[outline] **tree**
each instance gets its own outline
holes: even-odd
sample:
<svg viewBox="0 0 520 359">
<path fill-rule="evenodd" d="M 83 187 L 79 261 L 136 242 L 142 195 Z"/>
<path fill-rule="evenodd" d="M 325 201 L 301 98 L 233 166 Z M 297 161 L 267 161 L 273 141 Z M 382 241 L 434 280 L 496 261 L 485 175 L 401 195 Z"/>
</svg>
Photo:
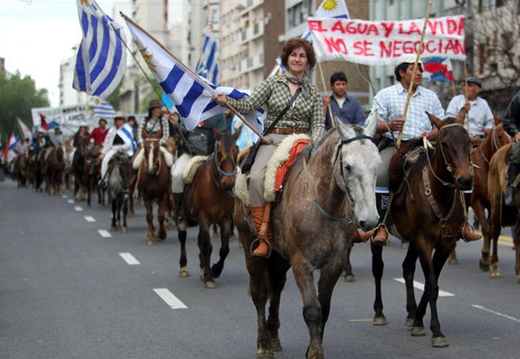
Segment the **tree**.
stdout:
<svg viewBox="0 0 520 359">
<path fill-rule="evenodd" d="M 152 86 L 144 76 L 139 76 L 139 80 L 142 91 L 142 97 L 140 103 L 140 112 L 148 112 L 149 102 L 153 100 L 160 99 L 157 94 L 162 94 L 163 90 L 160 85 L 156 80 L 156 79 L 149 76 L 148 77 L 152 83 Z"/>
<path fill-rule="evenodd" d="M 5 144 L 7 138 L 11 132 L 20 133 L 21 131 L 16 119 L 20 118 L 29 128 L 33 127 L 31 112 L 31 108 L 49 106 L 48 93 L 47 89 L 37 89 L 34 80 L 28 75 L 22 77 L 18 70 L 16 73 L 12 74 L 5 72 L 0 76 L 0 131 L 2 138 L 2 143 Z"/>
</svg>

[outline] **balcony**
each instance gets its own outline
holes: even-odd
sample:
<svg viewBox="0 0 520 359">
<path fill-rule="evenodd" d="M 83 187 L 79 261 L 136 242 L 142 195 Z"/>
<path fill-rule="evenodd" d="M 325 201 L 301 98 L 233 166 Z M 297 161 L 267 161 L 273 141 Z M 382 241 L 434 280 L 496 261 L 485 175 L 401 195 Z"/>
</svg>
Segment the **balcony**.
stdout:
<svg viewBox="0 0 520 359">
<path fill-rule="evenodd" d="M 246 2 L 246 6 L 239 14 L 240 17 L 245 16 L 251 11 L 264 4 L 264 0 L 247 0 Z"/>
<path fill-rule="evenodd" d="M 256 39 L 264 35 L 264 25 L 263 21 L 259 21 L 259 22 L 248 27 L 244 29 L 242 29 L 240 37 L 240 45 L 243 45 Z"/>
</svg>

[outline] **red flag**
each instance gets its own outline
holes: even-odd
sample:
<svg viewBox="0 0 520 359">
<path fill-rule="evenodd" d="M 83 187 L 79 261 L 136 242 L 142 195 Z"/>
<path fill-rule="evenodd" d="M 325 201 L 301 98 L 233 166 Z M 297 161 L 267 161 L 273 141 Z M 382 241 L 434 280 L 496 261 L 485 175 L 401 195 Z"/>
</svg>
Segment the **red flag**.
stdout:
<svg viewBox="0 0 520 359">
<path fill-rule="evenodd" d="M 41 127 L 45 130 L 47 131 L 51 129 L 49 125 L 47 123 L 44 115 L 40 113 L 39 114 L 39 115 L 41 119 Z"/>
<path fill-rule="evenodd" d="M 9 137 L 8 138 L 6 145 L 4 149 L 4 158 L 6 158 L 7 160 L 8 153 L 11 148 L 10 148 L 13 144 L 15 137 L 14 133 L 11 133 Z"/>
</svg>

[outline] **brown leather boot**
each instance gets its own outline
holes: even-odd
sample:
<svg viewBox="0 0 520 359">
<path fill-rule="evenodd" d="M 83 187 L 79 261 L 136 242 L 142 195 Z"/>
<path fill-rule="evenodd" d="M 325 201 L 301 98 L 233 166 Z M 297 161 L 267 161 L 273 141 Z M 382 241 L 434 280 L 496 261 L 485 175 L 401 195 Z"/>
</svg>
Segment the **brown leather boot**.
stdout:
<svg viewBox="0 0 520 359">
<path fill-rule="evenodd" d="M 257 230 L 258 236 L 258 245 L 256 249 L 252 253 L 252 255 L 262 257 L 268 258 L 271 252 L 271 248 L 270 244 L 272 237 L 272 233 L 269 228 L 271 205 L 271 203 L 267 203 L 266 205 L 262 207 L 264 209 L 262 217 L 261 225 L 259 230 Z M 256 218 L 255 220 L 255 228 L 256 226 Z"/>
<path fill-rule="evenodd" d="M 363 243 L 369 240 L 372 235 L 373 235 L 373 231 L 361 232 L 355 229 L 352 241 L 352 243 Z"/>
<path fill-rule="evenodd" d="M 386 245 L 387 241 L 388 241 L 389 235 L 388 231 L 385 225 L 380 225 L 375 229 L 374 233 L 374 236 L 372 237 L 372 241 L 376 244 Z"/>
<path fill-rule="evenodd" d="M 463 226 L 461 233 L 461 237 L 465 242 L 469 242 L 478 240 L 482 239 L 482 236 L 470 230 L 467 226 Z"/>
</svg>

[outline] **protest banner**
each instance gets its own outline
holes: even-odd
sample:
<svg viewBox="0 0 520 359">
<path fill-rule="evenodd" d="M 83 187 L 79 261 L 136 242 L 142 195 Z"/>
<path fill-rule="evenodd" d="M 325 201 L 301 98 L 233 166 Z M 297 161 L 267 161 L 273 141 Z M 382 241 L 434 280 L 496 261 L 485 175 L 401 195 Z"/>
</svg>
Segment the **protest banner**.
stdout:
<svg viewBox="0 0 520 359">
<path fill-rule="evenodd" d="M 55 123 L 57 124 L 68 133 L 74 133 L 82 122 L 86 122 L 91 129 L 95 124 L 91 116 L 87 112 L 88 108 L 87 105 L 81 104 L 77 105 L 54 107 L 32 108 L 31 113 L 34 126 L 39 126 L 41 123 L 40 113 L 45 117 L 47 123 Z"/>
<path fill-rule="evenodd" d="M 392 64 L 401 54 L 415 54 L 419 51 L 420 45 L 421 30 L 424 24 L 424 19 L 397 21 L 370 21 L 349 19 L 311 18 L 308 23 L 314 38 L 318 61 L 330 61 L 341 60 L 368 65 L 383 65 Z M 439 56 L 456 60 L 466 60 L 465 45 L 464 16 L 450 16 L 446 17 L 428 19 L 421 57 L 427 57 Z"/>
</svg>

